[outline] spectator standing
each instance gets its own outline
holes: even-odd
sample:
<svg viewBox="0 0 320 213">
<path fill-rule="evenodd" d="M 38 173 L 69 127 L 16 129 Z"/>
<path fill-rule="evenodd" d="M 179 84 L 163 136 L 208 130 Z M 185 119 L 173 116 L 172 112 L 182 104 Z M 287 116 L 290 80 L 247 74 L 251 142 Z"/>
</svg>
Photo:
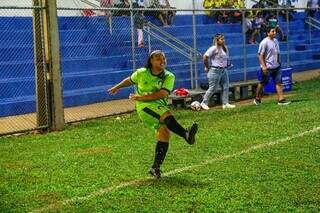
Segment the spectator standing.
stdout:
<svg viewBox="0 0 320 213">
<path fill-rule="evenodd" d="M 164 27 L 168 26 L 167 17 L 168 14 L 167 11 L 163 10 L 155 10 L 157 11 L 153 11 L 153 16 L 154 16 L 159 19 Z M 164 0 L 161 0 L 161 3 L 160 0 L 151 0 L 151 6 L 150 6 L 151 8 L 162 9 L 164 8 L 166 4 L 165 4 Z"/>
<path fill-rule="evenodd" d="M 108 10 L 104 11 L 101 12 L 104 13 L 105 16 L 109 26 L 110 35 L 112 32 L 112 11 Z M 104 8 L 108 8 L 112 7 L 112 0 L 101 0 L 100 3 L 100 7 Z"/>
<path fill-rule="evenodd" d="M 134 23 L 134 27 L 137 31 L 138 39 L 138 46 L 139 48 L 143 48 L 144 46 L 143 30 L 145 19 L 144 21 L 144 16 L 143 11 L 134 11 L 133 15 Z M 140 5 L 138 2 L 133 3 L 133 7 L 136 8 L 144 8 L 144 6 L 143 1 L 140 1 Z"/>
<path fill-rule="evenodd" d="M 176 11 L 174 10 L 168 10 L 167 13 L 167 23 L 168 25 L 172 25 L 176 16 Z M 169 9 L 176 9 L 176 8 L 171 6 L 169 0 L 165 0 L 165 7 Z"/>
<path fill-rule="evenodd" d="M 314 18 L 316 13 L 319 6 L 319 0 L 308 0 L 307 5 L 308 10 L 307 11 L 307 15 L 313 18 Z"/>
<path fill-rule="evenodd" d="M 281 75 L 280 51 L 279 44 L 276 38 L 276 28 L 267 28 L 267 37 L 262 40 L 259 46 L 258 55 L 259 61 L 261 68 L 258 74 L 259 83 L 257 87 L 255 100 L 253 101 L 255 105 L 260 105 L 262 97 L 264 85 L 268 84 L 270 75 L 275 83 L 276 90 L 278 97 L 278 105 L 287 105 L 291 103 L 285 99 L 283 95 L 283 89 Z"/>
<path fill-rule="evenodd" d="M 278 34 L 279 33 L 280 33 L 281 39 L 281 41 L 285 41 L 286 39 L 286 37 L 283 31 L 278 23 L 278 20 L 276 16 L 272 14 L 266 18 L 267 22 L 267 27 L 270 28 L 274 28 Z"/>
<path fill-rule="evenodd" d="M 165 69 L 166 65 L 166 58 L 164 53 L 159 50 L 151 52 L 147 60 L 146 66 L 135 71 L 131 76 L 126 78 L 119 83 L 108 90 L 109 94 L 116 94 L 120 88 L 127 87 L 134 84 L 136 89 L 136 93 L 129 96 L 130 99 L 136 102 L 136 110 L 138 115 L 141 120 L 156 131 L 157 144 L 156 145 L 154 163 L 148 172 L 156 178 L 161 178 L 160 167 L 165 159 L 169 144 L 170 135 L 170 131 L 185 139 L 187 143 L 191 145 L 195 143 L 195 136 L 197 132 L 198 126 L 195 122 L 188 131 L 180 125 L 171 112 L 168 106 L 168 94 L 173 90 L 175 77 L 172 73 Z"/>
<path fill-rule="evenodd" d="M 201 106 L 205 111 L 210 109 L 208 105 L 211 97 L 220 85 L 222 90 L 221 94 L 222 98 L 222 108 L 225 109 L 229 108 L 233 108 L 236 106 L 229 103 L 229 79 L 227 71 L 227 67 L 231 66 L 229 56 L 229 52 L 227 47 L 225 44 L 224 35 L 219 33 L 214 36 L 214 45 L 209 48 L 204 55 L 203 58 L 205 70 L 209 83 L 209 87 L 204 96 Z M 210 58 L 210 64 L 208 63 Z"/>
<path fill-rule="evenodd" d="M 105 8 L 110 8 L 112 5 L 112 0 L 101 0 L 100 3 L 100 7 Z M 111 12 L 112 11 L 105 11 L 105 15 L 108 17 L 110 17 L 112 15 Z"/>
<path fill-rule="evenodd" d="M 120 3 L 114 5 L 114 7 L 119 8 L 130 8 L 130 5 L 129 0 L 120 0 Z M 114 14 L 116 16 L 130 16 L 130 11 L 126 11 L 122 10 L 124 11 L 115 11 Z"/>
<path fill-rule="evenodd" d="M 249 19 L 250 12 L 246 11 L 248 12 L 245 12 L 245 25 L 246 29 L 245 33 L 246 35 L 246 39 L 247 43 L 252 44 L 253 42 L 253 35 L 254 31 L 252 22 L 250 18 Z"/>
<path fill-rule="evenodd" d="M 265 31 L 266 27 L 265 21 L 262 15 L 262 12 L 260 11 L 258 11 L 256 16 L 253 22 L 253 30 L 254 28 L 253 37 L 253 43 L 257 43 L 256 42 L 257 35 L 259 35 L 259 41 L 262 40 L 262 35 Z"/>
</svg>

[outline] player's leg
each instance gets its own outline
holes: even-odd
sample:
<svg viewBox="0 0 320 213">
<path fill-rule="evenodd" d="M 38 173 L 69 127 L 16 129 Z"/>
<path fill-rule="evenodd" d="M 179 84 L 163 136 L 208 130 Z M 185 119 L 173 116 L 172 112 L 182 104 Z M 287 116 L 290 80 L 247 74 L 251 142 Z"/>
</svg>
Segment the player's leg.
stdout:
<svg viewBox="0 0 320 213">
<path fill-rule="evenodd" d="M 261 69 L 258 74 L 258 81 L 259 81 L 256 91 L 256 96 L 254 100 L 254 104 L 256 105 L 260 105 L 261 103 L 262 96 L 263 92 L 263 86 L 267 84 L 269 80 L 269 76 L 268 73 L 264 73 Z"/>
<path fill-rule="evenodd" d="M 165 105 L 162 105 L 157 102 L 146 102 L 144 103 L 140 103 L 136 108 L 140 119 L 153 128 L 157 130 L 162 124 L 166 125 L 167 128 L 174 133 L 185 139 L 189 144 L 193 144 L 195 141 L 195 135 L 197 131 L 197 125 L 195 122 L 190 128 L 186 129 L 183 127 L 181 125 L 175 118 L 170 111 L 169 107 Z"/>
<path fill-rule="evenodd" d="M 181 125 L 175 118 L 170 111 L 168 111 L 161 115 L 160 120 L 161 122 L 165 122 L 164 123 L 168 129 L 186 140 L 190 145 L 195 143 L 195 136 L 197 132 L 198 126 L 196 123 L 193 123 L 193 124 L 190 128 L 186 129 L 183 127 Z"/>
<path fill-rule="evenodd" d="M 283 94 L 283 89 L 282 85 L 281 72 L 280 67 L 276 69 L 271 70 L 273 71 L 269 73 L 271 74 L 270 75 L 275 83 L 276 92 L 277 92 L 278 101 L 284 99 Z"/>
<path fill-rule="evenodd" d="M 290 101 L 287 101 L 284 96 L 283 94 L 283 90 L 282 77 L 281 77 L 282 75 L 280 67 L 279 68 L 274 70 L 272 74 L 271 72 L 271 76 L 275 83 L 276 90 L 278 98 L 278 105 L 286 105 L 290 104 Z"/>
<path fill-rule="evenodd" d="M 150 170 L 149 169 L 149 173 L 157 178 L 159 178 L 161 177 L 161 173 L 160 168 L 166 156 L 167 151 L 168 151 L 170 135 L 170 132 L 165 125 L 161 125 L 159 129 L 158 128 L 156 132 L 157 136 L 157 145 L 156 143 L 155 153 L 154 162 Z"/>
<path fill-rule="evenodd" d="M 214 93 L 216 90 L 217 85 L 219 85 L 220 80 L 221 76 L 219 72 L 221 71 L 214 69 L 216 68 L 210 68 L 207 74 L 208 81 L 209 83 L 209 87 L 205 94 L 201 103 L 202 108 L 206 110 L 209 110 L 208 104 L 211 97 Z"/>
</svg>

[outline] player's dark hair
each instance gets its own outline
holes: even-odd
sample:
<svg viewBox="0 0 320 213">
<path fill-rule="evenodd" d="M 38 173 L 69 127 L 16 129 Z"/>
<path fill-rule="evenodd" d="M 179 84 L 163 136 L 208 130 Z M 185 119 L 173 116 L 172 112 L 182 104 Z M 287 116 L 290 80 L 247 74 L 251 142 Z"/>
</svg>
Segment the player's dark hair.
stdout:
<svg viewBox="0 0 320 213">
<path fill-rule="evenodd" d="M 153 51 L 150 53 L 145 65 L 145 68 L 147 68 L 151 69 L 152 67 L 151 60 L 154 56 L 159 55 L 163 55 L 165 58 L 165 55 L 163 51 L 159 50 L 154 50 L 156 51 Z"/>
<path fill-rule="evenodd" d="M 217 45 L 217 43 L 219 39 L 224 38 L 224 35 L 221 33 L 217 33 L 213 38 L 214 45 L 218 46 Z M 228 55 L 228 49 L 226 45 L 224 44 L 223 43 L 222 48 Z"/>
<path fill-rule="evenodd" d="M 266 32 L 267 34 L 270 33 L 271 30 L 276 29 L 273 27 L 267 27 Z"/>
</svg>

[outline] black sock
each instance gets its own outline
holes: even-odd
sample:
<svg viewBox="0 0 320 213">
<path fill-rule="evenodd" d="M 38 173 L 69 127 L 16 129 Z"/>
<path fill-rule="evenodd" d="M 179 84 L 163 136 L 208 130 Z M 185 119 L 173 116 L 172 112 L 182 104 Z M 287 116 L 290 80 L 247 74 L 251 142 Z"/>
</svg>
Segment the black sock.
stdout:
<svg viewBox="0 0 320 213">
<path fill-rule="evenodd" d="M 173 115 L 172 117 L 172 115 L 167 117 L 164 119 L 165 125 L 166 123 L 167 128 L 176 134 L 180 136 L 185 139 L 186 139 L 186 129 L 181 126 L 176 120 Z"/>
<path fill-rule="evenodd" d="M 156 146 L 155 153 L 154 163 L 152 167 L 155 168 L 159 168 L 161 164 L 162 164 L 164 160 L 168 149 L 169 143 L 165 142 L 158 141 Z"/>
</svg>

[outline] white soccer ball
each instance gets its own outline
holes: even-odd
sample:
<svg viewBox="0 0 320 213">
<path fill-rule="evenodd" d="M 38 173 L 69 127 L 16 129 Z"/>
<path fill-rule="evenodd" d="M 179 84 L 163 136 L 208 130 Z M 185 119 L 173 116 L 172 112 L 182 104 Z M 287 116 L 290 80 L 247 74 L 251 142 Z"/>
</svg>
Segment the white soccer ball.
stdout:
<svg viewBox="0 0 320 213">
<path fill-rule="evenodd" d="M 191 103 L 191 109 L 196 111 L 200 111 L 201 110 L 201 106 L 200 102 L 196 101 L 195 101 Z"/>
</svg>

